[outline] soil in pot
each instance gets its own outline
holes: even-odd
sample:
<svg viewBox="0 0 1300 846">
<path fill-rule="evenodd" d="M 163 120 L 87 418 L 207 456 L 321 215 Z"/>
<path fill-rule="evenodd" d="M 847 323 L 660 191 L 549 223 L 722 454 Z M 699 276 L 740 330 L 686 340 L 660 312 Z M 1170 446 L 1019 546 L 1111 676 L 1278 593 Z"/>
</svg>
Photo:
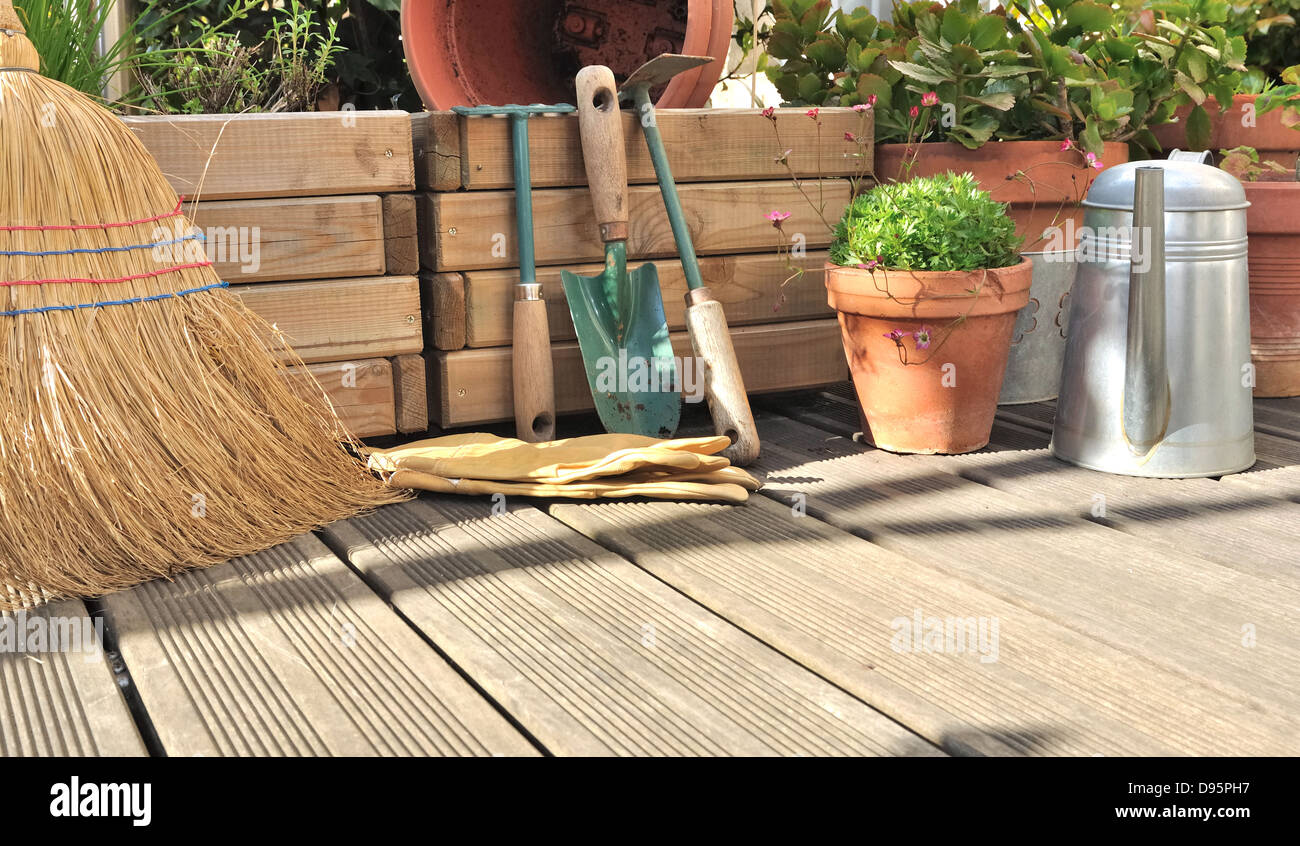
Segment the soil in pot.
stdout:
<svg viewBox="0 0 1300 846">
<path fill-rule="evenodd" d="M 1252 361 L 1256 367 L 1254 396 L 1262 397 L 1300 396 L 1300 256 L 1295 249 L 1300 234 L 1300 181 L 1260 181 L 1243 183 L 1250 206 L 1248 210 L 1250 311 Z"/>
<path fill-rule="evenodd" d="M 879 448 L 902 453 L 963 453 L 983 448 L 989 439 L 1018 311 L 1027 304 L 1032 277 L 1032 262 L 1026 258 L 1019 265 L 991 270 L 945 272 L 864 270 L 826 264 L 828 303 L 839 312 L 843 343 L 861 408 L 865 437 Z M 915 349 L 912 338 L 904 337 L 902 351 L 889 333 L 913 333 L 927 330 L 933 333 L 929 349 Z M 955 317 L 965 318 L 953 326 Z"/>
<path fill-rule="evenodd" d="M 653 94 L 660 108 L 703 107 L 720 75 L 730 42 L 734 11 L 731 0 L 560 0 L 403 0 L 401 17 L 404 47 L 412 76 L 427 108 L 444 110 L 457 105 L 572 102 L 574 74 L 586 64 L 607 64 L 620 79 L 663 52 L 713 56 L 714 63 L 682 73 Z"/>
<path fill-rule="evenodd" d="M 1078 205 L 1099 170 L 1085 167 L 1082 155 L 1074 150 L 1061 151 L 1061 141 L 989 142 L 974 151 L 952 142 L 921 144 L 914 166 L 908 172 L 910 176 L 930 176 L 946 172 L 970 172 L 995 201 L 1009 204 L 1008 214 L 1017 223 L 1017 235 L 1025 238 L 1023 250 L 1074 249 L 1083 215 Z M 875 173 L 883 181 L 897 180 L 901 176 L 909 144 L 880 144 L 875 147 Z M 1101 160 L 1105 167 L 1128 161 L 1128 146 L 1123 143 L 1105 143 Z M 1063 239 L 1056 241 L 1042 238 L 1044 231 L 1055 226 L 1062 227 Z"/>
</svg>

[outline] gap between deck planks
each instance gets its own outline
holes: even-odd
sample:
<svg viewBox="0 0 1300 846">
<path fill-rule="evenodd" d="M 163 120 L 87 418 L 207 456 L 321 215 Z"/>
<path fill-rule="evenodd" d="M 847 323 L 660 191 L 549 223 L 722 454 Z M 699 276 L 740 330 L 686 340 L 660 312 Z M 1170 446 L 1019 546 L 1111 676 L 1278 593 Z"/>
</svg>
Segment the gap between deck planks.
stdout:
<svg viewBox="0 0 1300 846">
<path fill-rule="evenodd" d="M 120 691 L 104 646 L 92 629 L 90 643 L 82 640 L 84 622 L 91 619 L 84 603 L 79 600 L 66 600 L 18 613 L 25 615 L 0 614 L 0 622 L 29 625 L 39 616 L 47 633 L 57 625 L 63 638 L 73 633 L 68 626 L 76 626 L 76 646 L 82 651 L 68 651 L 72 643 L 63 642 L 60 649 L 36 653 L 15 653 L 16 644 L 0 652 L 0 757 L 29 756 L 141 756 L 147 751 Z"/>
<path fill-rule="evenodd" d="M 382 595 L 551 752 L 566 755 L 730 755 L 937 754 L 936 748 L 610 552 L 529 505 L 515 505 L 502 514 L 482 498 L 433 497 L 388 508 L 327 527 L 326 536 Z"/>
</svg>

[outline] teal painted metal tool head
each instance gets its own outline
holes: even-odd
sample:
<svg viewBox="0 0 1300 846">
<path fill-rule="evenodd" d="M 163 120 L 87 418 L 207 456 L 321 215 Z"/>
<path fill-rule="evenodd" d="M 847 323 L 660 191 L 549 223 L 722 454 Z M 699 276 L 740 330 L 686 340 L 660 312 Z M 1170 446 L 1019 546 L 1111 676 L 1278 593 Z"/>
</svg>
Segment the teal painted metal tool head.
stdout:
<svg viewBox="0 0 1300 846">
<path fill-rule="evenodd" d="M 468 107 L 464 106 L 458 106 L 451 108 L 454 113 L 465 116 L 526 116 L 545 114 L 563 114 L 577 111 L 573 105 L 560 103 L 551 105 L 541 104 L 522 105 L 510 104 L 500 106 L 484 105 Z"/>
</svg>

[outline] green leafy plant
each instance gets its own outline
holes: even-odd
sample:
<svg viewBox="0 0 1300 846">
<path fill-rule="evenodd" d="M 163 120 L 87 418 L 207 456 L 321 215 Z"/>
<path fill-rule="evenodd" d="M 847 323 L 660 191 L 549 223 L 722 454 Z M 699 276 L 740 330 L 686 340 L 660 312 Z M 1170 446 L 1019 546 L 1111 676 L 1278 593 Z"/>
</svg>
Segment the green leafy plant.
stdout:
<svg viewBox="0 0 1300 846">
<path fill-rule="evenodd" d="M 261 0 L 238 0 L 221 5 L 225 18 L 206 22 L 177 16 L 191 8 L 187 5 L 161 18 L 141 17 L 147 33 L 155 40 L 164 29 L 170 33 L 170 47 L 155 41 L 137 59 L 144 104 L 153 110 L 184 113 L 235 113 L 249 111 L 303 111 L 313 107 L 318 92 L 326 85 L 334 57 L 343 49 L 337 39 L 337 23 L 332 20 L 320 21 L 314 12 L 299 0 L 289 0 L 280 8 L 271 11 L 264 41 L 246 45 L 231 28 L 259 11 Z"/>
<path fill-rule="evenodd" d="M 1245 70 L 1245 39 L 1229 35 L 1223 24 L 1230 8 L 1224 0 L 1194 0 L 1182 3 L 1155 1 L 1131 12 L 1118 12 L 1109 5 L 1089 1 L 1007 2 L 992 13 L 983 11 L 976 0 L 959 0 L 946 6 L 928 2 L 895 2 L 892 22 L 881 22 L 863 9 L 832 13 L 828 0 L 773 0 L 776 22 L 768 41 L 769 53 L 782 63 L 767 70 L 782 97 L 793 104 L 850 105 L 876 97 L 876 141 L 902 141 L 924 94 L 935 91 L 941 103 L 933 129 L 922 140 L 953 140 L 973 149 L 990 140 L 1066 140 L 1099 155 L 1104 141 L 1129 141 L 1155 149 L 1148 127 L 1169 120 L 1180 104 L 1202 104 L 1210 95 L 1227 104 Z"/>
<path fill-rule="evenodd" d="M 102 97 L 109 80 L 128 60 L 133 34 L 125 33 L 113 43 L 101 45 L 118 0 L 16 0 L 15 5 L 30 38 L 40 54 L 42 75 L 62 82 L 88 95 Z"/>
<path fill-rule="evenodd" d="M 265 0 L 141 0 L 137 26 L 137 51 L 151 57 L 141 62 L 141 75 L 147 79 L 146 89 L 167 93 L 147 105 L 163 111 L 207 110 L 203 103 L 222 100 L 220 87 L 211 95 L 204 93 L 206 80 L 193 78 L 178 86 L 176 65 L 188 65 L 187 54 L 205 65 L 226 65 L 227 77 L 243 77 L 247 85 L 260 84 L 260 109 L 274 108 L 274 102 L 265 102 L 277 91 L 287 102 L 280 108 L 295 108 L 291 101 L 302 100 L 298 82 L 325 77 L 315 94 L 323 108 L 335 108 L 346 102 L 361 108 L 421 108 L 420 101 L 405 65 L 399 22 L 400 0 L 298 0 L 296 12 Z M 294 54 L 288 37 L 279 48 L 273 42 L 292 34 L 291 21 L 310 16 L 312 36 L 305 41 L 310 53 Z M 326 59 L 317 48 L 316 35 L 330 38 L 333 43 Z M 244 50 L 258 51 L 250 67 L 231 40 Z M 256 83 L 257 71 L 271 71 L 272 78 Z M 246 109 L 235 98 L 226 110 Z"/>
<path fill-rule="evenodd" d="M 965 271 L 1006 267 L 1018 263 L 1021 239 L 1015 235 L 1015 223 L 1007 216 L 1006 205 L 993 200 L 987 192 L 980 189 L 973 175 L 948 173 L 877 186 L 852 200 L 835 229 L 830 252 L 831 261 L 842 266 L 925 271 Z"/>
</svg>

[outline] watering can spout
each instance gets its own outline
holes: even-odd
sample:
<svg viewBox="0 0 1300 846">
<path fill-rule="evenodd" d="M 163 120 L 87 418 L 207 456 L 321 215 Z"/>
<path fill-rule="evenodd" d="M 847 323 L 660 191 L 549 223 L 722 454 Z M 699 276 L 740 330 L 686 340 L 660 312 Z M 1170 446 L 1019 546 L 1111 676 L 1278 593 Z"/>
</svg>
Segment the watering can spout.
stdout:
<svg viewBox="0 0 1300 846">
<path fill-rule="evenodd" d="M 1166 341 L 1165 279 L 1164 170 L 1157 167 L 1138 167 L 1135 172 L 1125 375 L 1124 381 L 1123 430 L 1130 449 L 1137 454 L 1148 454 L 1166 435 L 1171 407 Z"/>
</svg>

